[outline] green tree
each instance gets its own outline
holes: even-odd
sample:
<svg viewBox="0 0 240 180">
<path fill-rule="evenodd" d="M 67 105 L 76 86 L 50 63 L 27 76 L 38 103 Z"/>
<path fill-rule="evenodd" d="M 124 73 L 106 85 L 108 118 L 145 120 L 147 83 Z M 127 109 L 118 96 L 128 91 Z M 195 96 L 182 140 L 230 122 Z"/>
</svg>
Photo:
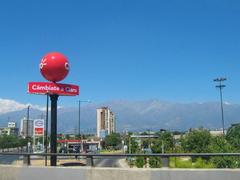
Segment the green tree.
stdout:
<svg viewBox="0 0 240 180">
<path fill-rule="evenodd" d="M 233 146 L 222 136 L 220 137 L 213 137 L 209 146 L 209 152 L 214 153 L 228 153 L 235 152 L 235 150 Z M 216 168 L 235 168 L 240 167 L 240 158 L 238 157 L 211 157 L 210 161 L 213 163 Z"/>
<path fill-rule="evenodd" d="M 142 135 L 149 135 L 149 132 L 145 132 L 147 131 L 144 132 L 139 134 Z"/>
<path fill-rule="evenodd" d="M 1 149 L 12 148 L 25 146 L 28 143 L 24 142 L 27 141 L 23 139 L 15 136 L 9 136 L 3 135 L 5 136 L 0 136 L 0 147 Z"/>
<path fill-rule="evenodd" d="M 204 129 L 197 129 L 199 130 L 194 130 L 190 132 L 184 137 L 181 138 L 181 145 L 184 151 L 187 152 L 200 153 L 204 153 L 208 152 L 208 147 L 210 143 L 211 139 L 211 135 L 209 131 Z"/>
<path fill-rule="evenodd" d="M 163 153 L 162 150 L 164 150 L 164 152 L 171 152 L 174 146 L 173 135 L 172 136 L 171 132 L 165 131 L 167 132 L 163 132 L 159 134 L 159 138 L 156 138 L 158 139 L 152 141 L 152 145 L 151 148 L 153 153 Z"/>
<path fill-rule="evenodd" d="M 159 138 L 156 139 L 152 141 L 152 145 L 151 148 L 153 153 L 162 153 L 170 152 L 173 150 L 174 145 L 173 136 L 171 132 L 166 131 L 164 132 L 159 133 Z M 149 166 L 152 168 L 160 168 L 162 166 L 162 162 L 161 158 L 157 157 L 150 157 L 149 160 Z"/>
<path fill-rule="evenodd" d="M 133 134 L 132 132 L 128 132 L 128 134 L 124 136 L 123 135 L 123 139 L 128 148 L 127 152 L 130 153 L 135 154 L 133 153 L 138 153 L 140 150 L 138 143 L 135 138 L 131 138 L 132 133 Z"/>
<path fill-rule="evenodd" d="M 240 124 L 233 126 L 228 130 L 226 135 L 226 139 L 232 146 L 238 150 L 240 150 Z"/>
<path fill-rule="evenodd" d="M 140 149 L 138 144 L 135 139 L 131 138 L 130 139 L 130 144 L 129 142 L 128 152 L 132 154 L 135 154 L 140 152 Z"/>
<path fill-rule="evenodd" d="M 151 141 L 148 139 L 143 139 L 142 142 L 142 148 L 148 148 L 150 145 Z"/>
<path fill-rule="evenodd" d="M 27 146 L 28 141 L 26 140 L 28 139 L 19 138 L 19 146 L 22 147 Z"/>
<path fill-rule="evenodd" d="M 105 146 L 108 148 L 115 148 L 113 149 L 117 148 L 117 146 L 121 144 L 121 137 L 119 133 L 113 133 L 113 134 L 106 136 L 105 141 Z"/>
</svg>

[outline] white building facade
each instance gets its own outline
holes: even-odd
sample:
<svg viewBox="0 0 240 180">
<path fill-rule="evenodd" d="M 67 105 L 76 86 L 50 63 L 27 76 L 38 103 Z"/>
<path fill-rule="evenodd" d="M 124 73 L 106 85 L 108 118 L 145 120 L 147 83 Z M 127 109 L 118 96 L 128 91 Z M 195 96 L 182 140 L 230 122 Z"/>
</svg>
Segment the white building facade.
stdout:
<svg viewBox="0 0 240 180">
<path fill-rule="evenodd" d="M 22 137 L 26 137 L 27 135 L 27 122 L 28 124 L 28 136 L 31 137 L 33 136 L 33 121 L 32 119 L 26 120 L 28 119 L 24 118 L 21 120 L 20 129 L 20 134 Z"/>
<path fill-rule="evenodd" d="M 107 135 L 109 135 L 115 132 L 116 132 L 116 127 L 115 116 L 113 112 L 107 107 L 97 108 L 97 137 L 102 138 L 103 138 Z"/>
<path fill-rule="evenodd" d="M 8 122 L 8 128 L 16 128 L 17 127 L 16 122 Z"/>
</svg>

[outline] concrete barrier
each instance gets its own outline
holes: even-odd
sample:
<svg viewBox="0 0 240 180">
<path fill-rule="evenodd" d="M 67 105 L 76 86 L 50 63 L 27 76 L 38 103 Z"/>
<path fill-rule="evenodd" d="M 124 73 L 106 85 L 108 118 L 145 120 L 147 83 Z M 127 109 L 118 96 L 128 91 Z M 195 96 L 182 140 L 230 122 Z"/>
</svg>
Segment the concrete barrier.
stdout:
<svg viewBox="0 0 240 180">
<path fill-rule="evenodd" d="M 210 170 L 203 169 L 199 170 L 193 169 L 133 169 L 111 168 L 80 168 L 76 167 L 72 168 L 58 167 L 26 167 L 0 166 L 0 180 L 240 180 L 240 169 L 208 169 Z"/>
</svg>

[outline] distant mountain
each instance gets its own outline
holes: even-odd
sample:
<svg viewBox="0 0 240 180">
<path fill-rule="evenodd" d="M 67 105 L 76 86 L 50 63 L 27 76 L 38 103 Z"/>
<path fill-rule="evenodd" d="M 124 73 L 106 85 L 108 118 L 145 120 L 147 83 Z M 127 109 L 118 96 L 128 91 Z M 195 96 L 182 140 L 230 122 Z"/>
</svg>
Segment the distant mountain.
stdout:
<svg viewBox="0 0 240 180">
<path fill-rule="evenodd" d="M 158 130 L 162 128 L 173 130 L 186 130 L 190 128 L 203 127 L 214 129 L 221 128 L 221 123 L 220 104 L 217 102 L 195 103 L 177 103 L 155 100 L 137 101 L 118 100 L 97 104 L 86 105 L 81 107 L 81 132 L 88 133 L 94 133 L 96 129 L 96 108 L 103 106 L 107 106 L 112 109 L 116 116 L 117 131 L 127 130 L 131 131 Z M 78 117 L 78 108 L 76 107 L 72 108 L 68 107 L 59 108 L 58 113 L 58 132 L 71 133 L 77 133 Z M 230 124 L 240 122 L 240 104 L 233 104 L 225 103 L 224 106 L 225 119 L 226 127 L 230 126 Z M 20 124 L 20 119 L 26 116 L 26 109 L 0 114 L 0 126 L 6 126 L 9 119 Z M 30 109 L 30 118 L 38 118 L 45 117 L 45 112 L 38 108 Z"/>
<path fill-rule="evenodd" d="M 163 101 L 155 100 L 149 100 L 145 101 L 116 101 L 105 103 L 117 114 L 117 123 L 120 131 L 126 129 L 139 131 L 143 131 L 148 129 L 157 130 L 161 128 L 169 129 L 174 130 L 186 130 L 190 128 L 200 127 L 204 127 L 214 129 L 222 127 L 221 120 L 220 104 L 217 102 L 195 103 L 175 103 Z M 233 123 L 240 122 L 240 105 L 234 104 L 224 103 L 225 122 L 227 127 Z"/>
</svg>

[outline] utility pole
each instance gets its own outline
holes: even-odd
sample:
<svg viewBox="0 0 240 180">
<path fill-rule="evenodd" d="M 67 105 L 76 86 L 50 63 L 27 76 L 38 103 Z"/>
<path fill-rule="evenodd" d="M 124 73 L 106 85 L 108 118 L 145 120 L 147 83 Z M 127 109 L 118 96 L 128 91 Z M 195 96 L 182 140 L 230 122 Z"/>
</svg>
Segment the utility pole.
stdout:
<svg viewBox="0 0 240 180">
<path fill-rule="evenodd" d="M 150 133 L 150 129 L 148 129 L 148 149 L 151 149 L 151 144 Z"/>
<path fill-rule="evenodd" d="M 30 149 L 29 134 L 29 129 L 28 131 L 29 127 L 29 113 L 30 105 L 28 105 L 27 108 L 27 112 L 26 127 L 25 125 L 26 129 L 26 132 L 24 132 L 25 137 L 26 141 L 27 139 L 27 144 L 26 151 L 27 155 L 25 156 L 24 155 L 23 162 L 23 163 L 29 166 L 30 164 L 30 155 L 28 155 L 30 153 Z M 25 124 L 24 120 L 23 122 L 23 126 Z M 24 129 L 22 130 L 24 131 Z"/>
<path fill-rule="evenodd" d="M 81 144 L 82 138 L 81 137 L 80 128 L 81 114 L 81 102 L 79 99 L 78 104 L 79 102 L 78 115 L 78 131 L 79 145 L 79 153 L 81 153 L 82 147 L 81 149 Z"/>
<path fill-rule="evenodd" d="M 214 79 L 214 82 L 218 82 L 220 84 L 216 85 L 216 88 L 219 88 L 220 92 L 220 97 L 221 109 L 222 123 L 223 133 L 223 137 L 225 134 L 225 125 L 224 118 L 223 103 L 222 90 L 225 86 L 226 87 L 223 83 L 222 85 L 222 82 L 227 80 L 227 78 L 226 78 L 220 77 L 222 78 L 218 78 Z"/>
<path fill-rule="evenodd" d="M 29 153 L 29 149 L 30 151 L 29 146 L 29 117 L 30 105 L 28 105 L 27 110 L 27 118 L 26 131 L 26 138 L 28 143 L 27 146 L 27 153 Z"/>
<path fill-rule="evenodd" d="M 129 154 L 131 154 L 131 135 L 129 135 Z"/>
<path fill-rule="evenodd" d="M 89 100 L 78 100 L 78 129 L 79 143 L 79 152 L 82 152 L 83 150 L 83 142 L 82 142 L 83 138 L 82 138 L 80 130 L 81 116 L 81 103 L 87 102 L 85 103 L 91 103 L 91 101 Z M 82 143 L 82 146 L 81 144 Z"/>
</svg>

